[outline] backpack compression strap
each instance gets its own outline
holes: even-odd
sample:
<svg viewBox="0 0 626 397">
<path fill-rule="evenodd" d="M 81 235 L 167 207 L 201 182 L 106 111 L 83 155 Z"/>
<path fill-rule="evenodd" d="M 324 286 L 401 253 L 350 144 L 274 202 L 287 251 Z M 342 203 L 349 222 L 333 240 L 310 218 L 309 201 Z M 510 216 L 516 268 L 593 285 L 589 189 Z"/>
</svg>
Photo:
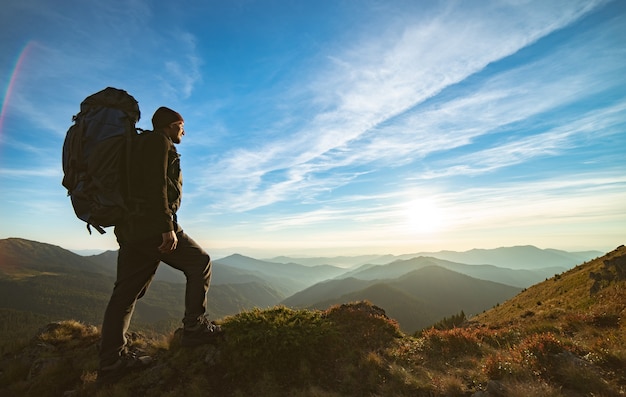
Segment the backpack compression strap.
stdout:
<svg viewBox="0 0 626 397">
<path fill-rule="evenodd" d="M 101 234 L 105 234 L 106 232 L 103 228 L 97 225 L 93 225 L 89 223 L 87 223 L 86 227 L 90 235 L 92 234 L 91 230 L 91 226 L 92 226 Z"/>
</svg>

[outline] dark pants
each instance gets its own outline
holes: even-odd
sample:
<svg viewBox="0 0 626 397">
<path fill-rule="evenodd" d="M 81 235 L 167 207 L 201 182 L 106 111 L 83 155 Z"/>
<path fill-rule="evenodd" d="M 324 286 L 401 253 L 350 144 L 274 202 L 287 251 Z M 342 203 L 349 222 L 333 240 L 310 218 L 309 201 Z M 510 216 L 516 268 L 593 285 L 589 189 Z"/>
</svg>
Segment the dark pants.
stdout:
<svg viewBox="0 0 626 397">
<path fill-rule="evenodd" d="M 158 247 L 161 243 L 161 236 L 137 242 L 127 242 L 119 241 L 120 245 L 117 264 L 117 279 L 109 302 L 104 315 L 101 336 L 100 361 L 101 365 L 107 365 L 117 360 L 125 349 L 126 341 L 125 333 L 128 329 L 137 300 L 141 298 L 147 290 L 161 261 L 183 272 L 186 277 L 185 310 L 183 321 L 184 327 L 192 327 L 205 315 L 206 307 L 206 294 L 209 287 L 211 275 L 211 260 L 208 254 L 191 238 L 181 231 L 177 233 L 178 241 L 177 247 L 172 253 L 163 254 L 158 251 Z"/>
</svg>

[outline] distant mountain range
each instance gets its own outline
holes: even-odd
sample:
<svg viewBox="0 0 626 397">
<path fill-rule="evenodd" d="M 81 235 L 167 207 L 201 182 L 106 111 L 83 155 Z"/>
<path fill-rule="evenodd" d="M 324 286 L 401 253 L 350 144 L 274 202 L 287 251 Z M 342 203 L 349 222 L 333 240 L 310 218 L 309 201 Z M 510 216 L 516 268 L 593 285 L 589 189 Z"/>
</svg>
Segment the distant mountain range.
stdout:
<svg viewBox="0 0 626 397">
<path fill-rule="evenodd" d="M 348 268 L 357 267 L 363 265 L 383 265 L 399 260 L 406 260 L 418 257 L 431 257 L 459 263 L 475 265 L 489 265 L 513 269 L 536 269 L 556 267 L 570 268 L 575 265 L 603 255 L 602 251 L 591 251 L 571 252 L 553 249 L 540 249 L 534 246 L 516 246 L 512 247 L 504 247 L 493 249 L 474 249 L 462 252 L 452 251 L 426 252 L 398 255 L 366 255 L 349 257 L 345 256 L 333 257 L 321 257 L 299 258 L 281 256 L 265 260 L 280 263 L 296 263 L 308 266 L 314 266 L 325 264 Z"/>
<path fill-rule="evenodd" d="M 427 254 L 318 258 L 298 258 L 280 257 L 269 260 L 260 260 L 235 254 L 215 261 L 211 288 L 208 295 L 210 316 L 218 318 L 256 307 L 265 308 L 280 304 L 288 306 L 325 309 L 330 305 L 354 301 L 367 300 L 386 309 L 389 315 L 397 320 L 404 331 L 414 332 L 443 318 L 463 311 L 468 315 L 479 313 L 514 296 L 521 290 L 601 254 L 597 252 L 568 252 L 526 246 L 462 252 L 445 251 Z M 23 311 L 56 319 L 69 318 L 99 324 L 115 278 L 117 251 L 108 251 L 98 255 L 80 256 L 55 245 L 15 238 L 0 240 L 0 309 Z M 162 264 L 149 291 L 139 302 L 134 319 L 134 325 L 158 330 L 171 328 L 182 317 L 184 293 L 184 276 L 174 269 Z"/>
</svg>

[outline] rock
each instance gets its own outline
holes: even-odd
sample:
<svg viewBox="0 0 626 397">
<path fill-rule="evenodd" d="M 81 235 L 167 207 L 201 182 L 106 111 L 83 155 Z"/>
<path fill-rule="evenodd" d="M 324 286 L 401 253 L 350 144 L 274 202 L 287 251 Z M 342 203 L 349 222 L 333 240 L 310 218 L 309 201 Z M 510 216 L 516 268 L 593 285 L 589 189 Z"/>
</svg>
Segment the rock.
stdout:
<svg viewBox="0 0 626 397">
<path fill-rule="evenodd" d="M 506 397 L 508 393 L 507 394 L 507 389 L 501 382 L 493 380 L 490 380 L 487 385 L 487 395 L 490 397 Z"/>
</svg>

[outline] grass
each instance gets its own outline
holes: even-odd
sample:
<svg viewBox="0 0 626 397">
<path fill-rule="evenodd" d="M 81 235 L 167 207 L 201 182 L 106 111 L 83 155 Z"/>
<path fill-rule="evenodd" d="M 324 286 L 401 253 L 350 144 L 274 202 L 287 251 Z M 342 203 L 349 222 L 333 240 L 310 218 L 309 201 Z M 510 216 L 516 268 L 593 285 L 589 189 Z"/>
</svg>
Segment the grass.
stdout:
<svg viewBox="0 0 626 397">
<path fill-rule="evenodd" d="M 329 397 L 348 396 L 471 396 L 480 391 L 493 395 L 559 397 L 572 396 L 623 396 L 626 392 L 626 347 L 624 319 L 626 304 L 626 280 L 604 262 L 626 256 L 626 249 L 622 248 L 602 258 L 587 263 L 526 290 L 511 300 L 461 324 L 451 320 L 448 327 L 426 329 L 414 335 L 404 335 L 383 310 L 365 302 L 336 306 L 324 311 L 290 309 L 282 306 L 264 310 L 253 310 L 222 319 L 221 324 L 227 336 L 219 345 L 187 349 L 181 347 L 178 332 L 154 339 L 133 333 L 131 342 L 156 357 L 156 363 L 148 369 L 108 387 L 96 387 L 98 329 L 89 325 L 67 321 L 45 328 L 30 343 L 15 350 L 1 362 L 0 395 L 41 396 L 58 396 L 69 390 L 72 396 L 118 397 L 140 395 L 177 397 L 214 395 L 235 397 L 252 395 L 261 396 Z M 599 278 L 602 282 L 601 288 L 593 288 Z M 590 277 L 591 272 L 603 275 Z"/>
<path fill-rule="evenodd" d="M 98 329 L 70 320 L 47 327 L 9 366 L 4 362 L 0 385 L 0 395 L 55 396 L 72 389 L 74 396 L 121 396 L 144 395 L 167 396 L 203 396 L 211 393 L 222 396 L 373 396 L 468 396 L 478 391 L 501 387 L 509 396 L 565 396 L 568 389 L 583 395 L 617 396 L 624 392 L 626 357 L 619 334 L 610 317 L 607 324 L 593 315 L 562 318 L 570 327 L 566 333 L 508 327 L 471 326 L 444 330 L 429 329 L 416 336 L 402 335 L 396 325 L 374 306 L 362 302 L 332 308 L 326 311 L 293 310 L 283 307 L 251 311 L 224 319 L 222 325 L 228 336 L 218 347 L 205 346 L 194 349 L 181 348 L 177 333 L 157 339 L 146 338 L 140 334 L 131 335 L 132 344 L 157 357 L 157 364 L 137 376 L 128 376 L 118 384 L 103 388 L 96 387 Z M 576 337 L 580 334 L 590 335 L 595 332 L 598 336 L 583 344 Z"/>
</svg>

